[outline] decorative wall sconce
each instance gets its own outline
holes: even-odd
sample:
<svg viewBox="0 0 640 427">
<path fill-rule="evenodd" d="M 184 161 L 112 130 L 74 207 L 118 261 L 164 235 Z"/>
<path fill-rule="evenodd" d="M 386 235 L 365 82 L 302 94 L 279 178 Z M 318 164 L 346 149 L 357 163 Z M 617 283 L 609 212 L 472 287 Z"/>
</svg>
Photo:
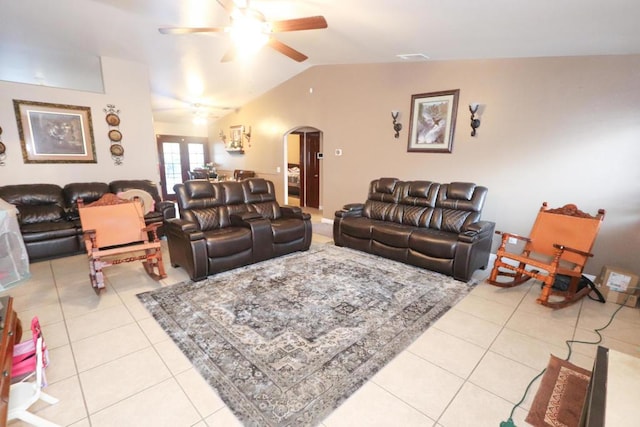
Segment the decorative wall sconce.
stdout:
<svg viewBox="0 0 640 427">
<path fill-rule="evenodd" d="M 402 124 L 397 121 L 397 120 L 399 116 L 399 111 L 391 111 L 391 113 L 393 121 L 393 128 L 395 132 L 394 138 L 399 138 L 399 133 L 402 129 Z"/>
<path fill-rule="evenodd" d="M 480 121 L 479 114 L 477 114 L 480 104 L 476 103 L 473 103 L 469 105 L 469 109 L 471 114 L 471 120 L 470 125 L 472 129 L 471 133 L 471 137 L 476 136 L 476 129 L 480 126 L 481 122 Z"/>
<path fill-rule="evenodd" d="M 249 147 L 251 147 L 251 126 L 248 127 L 248 132 L 244 126 L 242 126 L 242 135 L 247 141 Z"/>
<path fill-rule="evenodd" d="M 220 130 L 219 135 L 219 137 L 223 143 L 227 143 L 226 142 L 227 137 L 223 130 Z"/>
</svg>

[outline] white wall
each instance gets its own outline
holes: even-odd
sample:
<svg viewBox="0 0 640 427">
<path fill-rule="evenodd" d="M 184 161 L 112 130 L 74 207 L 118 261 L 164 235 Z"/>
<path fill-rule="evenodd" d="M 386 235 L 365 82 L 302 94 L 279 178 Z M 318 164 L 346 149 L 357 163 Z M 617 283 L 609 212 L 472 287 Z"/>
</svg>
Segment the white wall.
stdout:
<svg viewBox="0 0 640 427">
<path fill-rule="evenodd" d="M 195 124 L 191 122 L 177 123 L 160 122 L 156 121 L 154 124 L 154 130 L 157 135 L 170 135 L 181 136 L 204 137 L 208 137 L 208 131 L 207 124 Z"/>
<path fill-rule="evenodd" d="M 238 123 L 253 126 L 252 146 L 241 159 L 232 159 L 223 154 L 214 161 L 235 167 L 259 170 L 273 170 L 284 166 L 283 135 L 297 126 L 312 126 L 322 131 L 324 156 L 322 173 L 324 217 L 332 219 L 334 212 L 346 203 L 365 201 L 370 180 L 382 177 L 429 180 L 438 182 L 467 181 L 487 186 L 489 191 L 483 217 L 496 222 L 498 229 L 527 235 L 543 200 L 554 208 L 571 202 L 594 215 L 600 207 L 606 209 L 607 213 L 587 271 L 595 275 L 605 263 L 640 273 L 640 169 L 637 164 L 640 157 L 640 55 L 613 56 L 546 58 L 320 66 L 309 69 L 222 119 L 212 127 L 217 130 Z M 460 88 L 459 106 L 452 153 L 407 153 L 411 95 Z M 485 110 L 476 137 L 471 137 L 469 103 L 473 102 L 484 104 Z M 403 129 L 398 140 L 394 138 L 391 110 L 399 110 Z M 333 155 L 337 148 L 342 149 L 342 156 Z M 273 178 L 279 183 L 283 178 L 279 175 Z"/>
<path fill-rule="evenodd" d="M 159 181 L 158 163 L 151 109 L 148 71 L 145 65 L 103 56 L 102 61 L 105 93 L 103 94 L 0 81 L 0 125 L 3 129 L 2 140 L 7 148 L 7 157 L 4 166 L 0 166 L 0 185 L 31 183 L 53 183 L 62 185 L 73 182 L 93 181 L 108 182 L 118 179 L 149 179 L 155 182 Z M 92 121 L 97 163 L 87 164 L 26 164 L 23 160 L 19 136 L 13 104 L 14 99 L 91 107 Z M 109 127 L 105 120 L 105 109 L 108 104 L 114 104 L 119 111 L 121 122 L 119 129 L 123 135 L 122 144 L 125 151 L 123 165 L 115 165 L 109 151 L 110 142 L 107 136 Z"/>
</svg>

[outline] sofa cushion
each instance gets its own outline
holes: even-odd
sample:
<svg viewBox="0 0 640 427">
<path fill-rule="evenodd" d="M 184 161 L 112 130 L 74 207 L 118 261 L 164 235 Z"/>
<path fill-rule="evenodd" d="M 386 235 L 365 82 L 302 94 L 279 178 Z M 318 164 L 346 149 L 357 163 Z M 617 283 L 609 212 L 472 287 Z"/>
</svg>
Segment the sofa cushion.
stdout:
<svg viewBox="0 0 640 427">
<path fill-rule="evenodd" d="M 366 200 L 363 212 L 363 216 L 376 220 L 385 221 L 401 222 L 401 210 L 398 204 L 394 203 L 384 202 L 372 200 Z"/>
<path fill-rule="evenodd" d="M 242 184 L 245 194 L 245 201 L 248 203 L 253 203 L 271 201 L 275 201 L 275 191 L 271 182 L 260 178 L 251 178 L 243 181 Z"/>
<path fill-rule="evenodd" d="M 411 205 L 427 207 L 435 207 L 439 188 L 440 188 L 440 184 L 429 181 L 412 181 L 406 183 L 406 193 L 399 203 L 406 205 Z"/>
<path fill-rule="evenodd" d="M 286 243 L 305 238 L 305 223 L 299 219 L 289 218 L 282 218 L 271 221 L 271 225 L 273 237 L 273 242 L 277 244 L 282 243 Z"/>
<path fill-rule="evenodd" d="M 28 224 L 32 224 L 44 222 L 47 223 L 55 221 L 64 221 L 64 209 L 60 206 L 56 204 L 44 204 L 42 205 L 21 205 L 17 206 L 20 222 L 21 225 Z"/>
<path fill-rule="evenodd" d="M 436 208 L 434 211 L 428 226 L 433 229 L 456 233 L 460 233 L 464 231 L 467 225 L 474 223 L 480 220 L 480 213 L 460 210 Z"/>
<path fill-rule="evenodd" d="M 40 222 L 23 225 L 21 228 L 21 232 L 23 240 L 26 243 L 57 239 L 65 237 L 76 236 L 80 231 L 75 227 L 73 222 L 59 221 L 61 222 Z"/>
<path fill-rule="evenodd" d="M 346 217 L 342 219 L 340 226 L 340 230 L 342 234 L 353 237 L 364 239 L 371 239 L 373 225 L 381 223 L 380 221 L 373 220 L 368 218 L 360 217 Z"/>
<path fill-rule="evenodd" d="M 0 198 L 9 203 L 17 206 L 22 205 L 56 204 L 60 206 L 64 206 L 64 200 L 61 187 L 54 184 L 19 184 L 17 185 L 9 185 L 0 187 Z"/>
<path fill-rule="evenodd" d="M 434 210 L 433 208 L 429 208 L 420 206 L 408 206 L 404 205 L 406 206 L 402 206 L 402 211 L 401 224 L 408 225 L 416 227 L 427 227 L 431 220 Z"/>
<path fill-rule="evenodd" d="M 372 234 L 371 236 L 373 240 L 384 244 L 390 246 L 398 248 L 408 248 L 409 244 L 409 238 L 414 228 L 412 227 L 394 223 L 377 223 L 372 229 Z"/>
<path fill-rule="evenodd" d="M 51 221 L 64 220 L 65 216 L 64 209 L 65 205 L 61 186 L 53 184 L 20 184 L 0 187 L 0 198 L 16 207 L 19 213 L 19 220 L 20 224 L 29 224 L 43 221 L 46 222 Z"/>
<path fill-rule="evenodd" d="M 414 229 L 409 238 L 408 245 L 409 248 L 430 257 L 448 259 L 454 259 L 458 241 L 457 234 L 433 229 Z"/>
<path fill-rule="evenodd" d="M 150 194 L 156 203 L 160 202 L 161 200 L 157 185 L 153 182 L 149 180 L 116 180 L 109 183 L 110 192 L 116 194 L 130 190 L 139 189 L 137 190 L 142 190 Z"/>
<path fill-rule="evenodd" d="M 267 181 L 261 178 L 250 178 L 243 181 L 242 184 L 245 195 L 245 202 L 251 205 L 251 208 L 257 212 L 263 217 L 272 220 L 281 218 L 282 215 L 280 207 L 276 200 L 274 187 L 272 181 Z"/>
<path fill-rule="evenodd" d="M 442 185 L 437 197 L 436 206 L 442 208 L 464 210 L 474 212 L 481 212 L 488 191 L 486 187 L 478 186 L 472 183 L 455 182 Z"/>
<path fill-rule="evenodd" d="M 396 178 L 380 178 L 380 179 L 372 181 L 368 197 L 369 200 L 373 200 L 392 203 L 397 203 L 399 199 L 402 188 L 400 181 Z"/>
<path fill-rule="evenodd" d="M 222 257 L 229 256 L 252 248 L 252 237 L 250 229 L 241 227 L 226 227 L 219 229 L 211 230 L 205 232 L 205 236 L 207 249 L 207 254 L 209 258 Z"/>
<path fill-rule="evenodd" d="M 226 205 L 244 204 L 245 198 L 244 191 L 241 182 L 231 182 L 227 181 L 221 183 L 223 190 L 223 203 Z"/>
<path fill-rule="evenodd" d="M 63 193 L 67 207 L 76 208 L 77 200 L 81 198 L 84 204 L 88 204 L 98 200 L 105 194 L 110 192 L 109 185 L 105 183 L 97 182 L 83 182 L 81 183 L 72 183 L 68 184 L 63 187 Z"/>
<path fill-rule="evenodd" d="M 86 183 L 72 183 L 68 184 L 63 187 L 63 193 L 68 212 L 69 219 L 74 220 L 79 218 L 77 207 L 77 200 L 81 198 L 84 204 L 89 204 L 98 200 L 105 194 L 110 192 L 109 184 L 97 182 L 88 182 Z"/>
<path fill-rule="evenodd" d="M 186 219 L 194 222 L 198 225 L 198 229 L 202 231 L 210 230 L 220 228 L 220 220 L 221 212 L 219 208 L 215 207 L 210 208 L 192 209 L 187 213 Z"/>
</svg>

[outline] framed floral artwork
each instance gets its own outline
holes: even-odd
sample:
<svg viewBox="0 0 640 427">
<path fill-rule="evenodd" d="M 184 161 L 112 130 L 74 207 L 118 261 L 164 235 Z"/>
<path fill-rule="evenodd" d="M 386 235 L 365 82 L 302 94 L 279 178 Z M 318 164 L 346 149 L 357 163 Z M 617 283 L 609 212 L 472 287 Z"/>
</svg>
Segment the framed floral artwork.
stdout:
<svg viewBox="0 0 640 427">
<path fill-rule="evenodd" d="M 451 153 L 452 149 L 457 112 L 459 89 L 412 95 L 409 138 L 407 152 L 432 152 Z"/>
</svg>

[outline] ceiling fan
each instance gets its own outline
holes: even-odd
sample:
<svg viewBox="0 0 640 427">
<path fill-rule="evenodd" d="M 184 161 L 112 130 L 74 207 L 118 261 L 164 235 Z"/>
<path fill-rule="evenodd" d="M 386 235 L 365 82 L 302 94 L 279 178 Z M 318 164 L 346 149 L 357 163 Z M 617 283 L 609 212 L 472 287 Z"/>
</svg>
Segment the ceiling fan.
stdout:
<svg viewBox="0 0 640 427">
<path fill-rule="evenodd" d="M 267 21 L 263 13 L 250 7 L 247 0 L 237 0 L 232 3 L 228 0 L 216 0 L 230 15 L 231 26 L 222 27 L 163 27 L 158 29 L 161 34 L 180 34 L 225 32 L 230 34 L 234 42 L 233 46 L 223 55 L 222 62 L 233 61 L 238 55 L 256 51 L 266 44 L 277 51 L 298 62 L 306 61 L 307 56 L 273 37 L 274 33 L 319 29 L 327 28 L 327 22 L 323 16 L 315 16 L 293 19 L 273 21 Z"/>
</svg>

